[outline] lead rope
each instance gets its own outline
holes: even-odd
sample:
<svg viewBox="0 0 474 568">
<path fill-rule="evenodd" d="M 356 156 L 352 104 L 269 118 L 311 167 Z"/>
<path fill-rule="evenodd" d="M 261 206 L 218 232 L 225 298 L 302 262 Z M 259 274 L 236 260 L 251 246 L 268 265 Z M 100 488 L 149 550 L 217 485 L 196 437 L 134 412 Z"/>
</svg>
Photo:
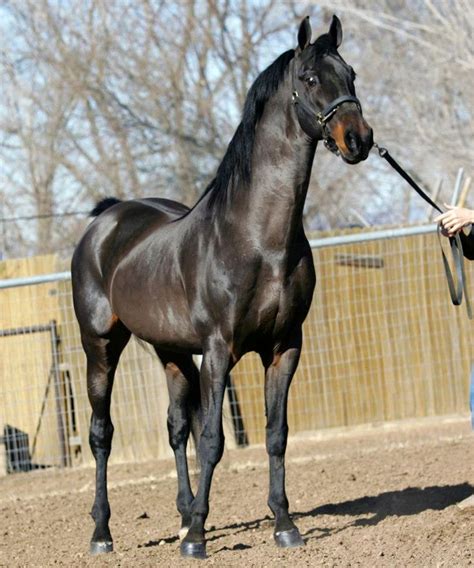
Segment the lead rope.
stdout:
<svg viewBox="0 0 474 568">
<path fill-rule="evenodd" d="M 440 234 L 441 230 L 438 225 L 437 234 L 450 295 L 453 305 L 461 305 L 464 294 L 467 314 L 469 319 L 473 317 L 471 305 L 466 284 L 466 277 L 464 263 L 464 258 L 462 244 L 459 234 L 449 238 L 453 261 L 456 272 L 456 281 L 453 275 L 447 258 L 443 248 Z M 411 177 L 395 160 L 389 153 L 387 149 L 379 146 L 375 142 L 373 147 L 376 147 L 380 157 L 385 159 L 392 167 L 423 199 L 439 212 L 443 214 L 443 211 L 419 186 Z"/>
</svg>

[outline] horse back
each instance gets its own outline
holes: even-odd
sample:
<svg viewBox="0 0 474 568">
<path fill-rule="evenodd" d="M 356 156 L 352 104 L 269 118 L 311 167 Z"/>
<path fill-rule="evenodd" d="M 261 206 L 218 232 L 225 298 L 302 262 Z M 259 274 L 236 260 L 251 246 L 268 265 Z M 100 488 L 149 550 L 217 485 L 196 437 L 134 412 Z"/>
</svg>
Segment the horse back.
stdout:
<svg viewBox="0 0 474 568">
<path fill-rule="evenodd" d="M 74 253 L 72 263 L 73 272 L 78 273 L 87 270 L 101 277 L 104 283 L 108 281 L 116 267 L 130 249 L 134 247 L 150 233 L 159 227 L 176 219 L 188 212 L 188 208 L 184 205 L 170 200 L 150 198 L 120 202 L 102 213 L 90 224 Z"/>
</svg>

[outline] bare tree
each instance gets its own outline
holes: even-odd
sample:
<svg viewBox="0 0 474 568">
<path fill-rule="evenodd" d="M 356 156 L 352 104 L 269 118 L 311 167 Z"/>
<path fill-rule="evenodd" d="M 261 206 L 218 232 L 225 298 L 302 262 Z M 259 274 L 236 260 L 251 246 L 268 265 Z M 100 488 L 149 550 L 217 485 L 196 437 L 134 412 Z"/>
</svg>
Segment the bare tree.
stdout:
<svg viewBox="0 0 474 568">
<path fill-rule="evenodd" d="M 61 210 L 84 209 L 99 197 L 108 194 L 124 197 L 162 195 L 192 204 L 210 180 L 236 125 L 246 92 L 259 66 L 257 50 L 287 26 L 272 19 L 273 0 L 254 6 L 247 0 L 237 2 L 188 0 L 175 4 L 146 0 L 78 2 L 74 9 L 44 0 L 17 0 L 2 7 L 9 23 L 3 41 L 1 64 L 10 96 L 5 100 L 0 124 L 1 140 L 0 150 L 11 166 L 3 184 L 11 199 L 21 206 L 42 215 Z M 29 231 L 34 251 L 54 250 L 59 244 L 39 227 L 53 228 L 48 221 Z M 63 243 L 65 226 L 56 232 Z M 26 163 L 32 172 L 26 176 Z"/>
<path fill-rule="evenodd" d="M 96 199 L 108 194 L 124 198 L 158 195 L 193 204 L 211 179 L 239 120 L 240 112 L 252 81 L 278 54 L 294 45 L 297 21 L 308 12 L 318 33 L 324 32 L 333 10 L 342 16 L 345 38 L 340 52 L 358 71 L 358 94 L 378 140 L 386 144 L 429 188 L 442 175 L 452 180 L 458 167 L 467 163 L 472 153 L 471 121 L 473 48 L 470 39 L 473 9 L 466 1 L 456 0 L 447 7 L 441 1 L 421 0 L 409 3 L 396 0 L 377 2 L 322 1 L 318 5 L 272 0 L 182 0 L 172 3 L 161 0 L 87 0 L 65 4 L 44 0 L 6 0 L 1 7 L 0 59 L 3 89 L 0 101 L 0 181 L 4 217 L 39 216 L 34 222 L 22 220 L 3 224 L 4 246 L 8 255 L 53 251 L 69 254 L 84 224 L 86 216 L 56 216 L 64 212 L 88 210 Z M 333 228 L 366 220 L 370 223 L 397 223 L 426 218 L 426 207 L 411 199 L 411 194 L 375 155 L 356 167 L 347 166 L 323 149 L 318 150 L 306 210 L 308 228 Z"/>
</svg>

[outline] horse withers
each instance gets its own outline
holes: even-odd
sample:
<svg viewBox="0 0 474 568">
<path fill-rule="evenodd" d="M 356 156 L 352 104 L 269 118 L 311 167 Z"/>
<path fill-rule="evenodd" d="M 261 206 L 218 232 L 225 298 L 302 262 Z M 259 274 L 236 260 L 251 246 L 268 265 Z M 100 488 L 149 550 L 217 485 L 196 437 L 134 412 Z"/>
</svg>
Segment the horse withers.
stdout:
<svg viewBox="0 0 474 568">
<path fill-rule="evenodd" d="M 152 345 L 165 368 L 170 399 L 168 415 L 169 440 L 175 455 L 178 478 L 177 506 L 182 520 L 181 554 L 199 559 L 206 556 L 205 531 L 212 474 L 223 453 L 222 403 L 229 372 L 246 352 L 257 351 L 265 369 L 266 442 L 270 471 L 269 506 L 275 517 L 274 539 L 279 546 L 290 547 L 305 544 L 290 516 L 285 489 L 285 455 L 288 431 L 287 420 L 288 391 L 299 360 L 302 342 L 302 325 L 310 307 L 315 281 L 312 253 L 303 229 L 302 214 L 316 148 L 319 139 L 351 165 L 366 159 L 372 145 L 372 131 L 365 120 L 354 87 L 355 72 L 337 52 L 343 36 L 340 21 L 334 15 L 328 32 L 311 42 L 310 18 L 303 19 L 298 32 L 298 46 L 282 54 L 256 78 L 247 95 L 241 121 L 212 182 L 192 209 L 167 199 L 103 200 L 93 212 L 96 216 L 75 250 L 72 262 L 73 299 L 87 361 L 87 383 L 92 412 L 89 443 L 96 461 L 96 492 L 92 515 L 96 524 L 91 543 L 92 553 L 107 552 L 113 548 L 109 526 L 110 510 L 107 494 L 107 465 L 113 434 L 110 409 L 113 380 L 120 355 L 132 334 Z M 200 466 L 198 489 L 194 496 L 189 479 L 186 449 L 190 431 L 196 436 Z M 203 354 L 200 372 L 192 361 L 193 354 Z"/>
</svg>

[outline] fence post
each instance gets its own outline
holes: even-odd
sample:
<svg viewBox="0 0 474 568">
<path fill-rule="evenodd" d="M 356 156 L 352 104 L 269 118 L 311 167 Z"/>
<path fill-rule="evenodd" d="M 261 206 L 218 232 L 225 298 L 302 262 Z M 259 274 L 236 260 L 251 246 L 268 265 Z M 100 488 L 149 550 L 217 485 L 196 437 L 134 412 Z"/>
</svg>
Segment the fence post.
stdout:
<svg viewBox="0 0 474 568">
<path fill-rule="evenodd" d="M 52 361 L 52 372 L 54 385 L 56 412 L 59 441 L 61 454 L 61 464 L 63 467 L 68 465 L 68 456 L 66 440 L 66 430 L 64 422 L 64 415 L 61 400 L 64 396 L 61 387 L 61 376 L 58 351 L 60 340 L 57 331 L 56 321 L 53 319 L 50 323 L 50 330 Z"/>
</svg>

